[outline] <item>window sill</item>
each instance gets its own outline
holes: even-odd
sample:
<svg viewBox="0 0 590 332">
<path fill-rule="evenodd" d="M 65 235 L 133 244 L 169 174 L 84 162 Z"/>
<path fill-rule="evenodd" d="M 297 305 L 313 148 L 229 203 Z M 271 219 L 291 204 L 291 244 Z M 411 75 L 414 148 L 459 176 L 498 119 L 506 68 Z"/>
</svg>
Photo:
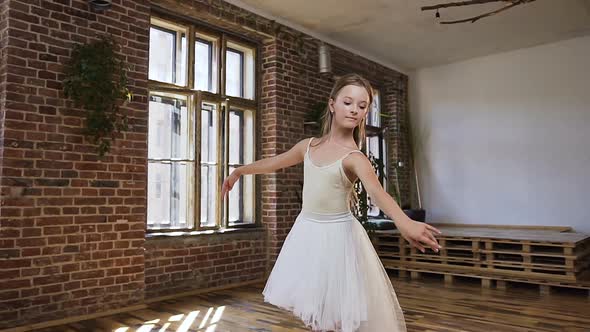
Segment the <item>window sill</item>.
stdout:
<svg viewBox="0 0 590 332">
<path fill-rule="evenodd" d="M 232 228 L 212 230 L 194 231 L 173 231 L 161 232 L 155 231 L 147 232 L 145 236 L 147 240 L 148 239 L 164 239 L 168 238 L 189 237 L 196 237 L 213 236 L 227 234 L 232 234 L 253 233 L 264 232 L 265 229 L 262 227 L 244 227 L 242 228 Z"/>
</svg>

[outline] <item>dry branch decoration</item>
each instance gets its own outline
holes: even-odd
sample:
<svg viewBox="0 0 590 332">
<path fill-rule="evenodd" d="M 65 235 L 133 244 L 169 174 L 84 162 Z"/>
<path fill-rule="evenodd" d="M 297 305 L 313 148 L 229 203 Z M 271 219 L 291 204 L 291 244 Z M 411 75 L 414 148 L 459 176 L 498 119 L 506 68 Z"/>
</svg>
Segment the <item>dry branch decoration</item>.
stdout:
<svg viewBox="0 0 590 332">
<path fill-rule="evenodd" d="M 431 10 L 437 10 L 436 17 L 440 17 L 438 10 L 442 8 L 456 7 L 489 3 L 496 2 L 503 2 L 507 4 L 503 7 L 499 9 L 493 11 L 469 18 L 452 21 L 443 21 L 439 24 L 452 24 L 469 22 L 473 23 L 480 19 L 494 15 L 519 5 L 530 3 L 537 0 L 467 0 L 469 1 L 464 1 L 445 3 L 436 5 L 420 7 L 422 11 Z"/>
</svg>

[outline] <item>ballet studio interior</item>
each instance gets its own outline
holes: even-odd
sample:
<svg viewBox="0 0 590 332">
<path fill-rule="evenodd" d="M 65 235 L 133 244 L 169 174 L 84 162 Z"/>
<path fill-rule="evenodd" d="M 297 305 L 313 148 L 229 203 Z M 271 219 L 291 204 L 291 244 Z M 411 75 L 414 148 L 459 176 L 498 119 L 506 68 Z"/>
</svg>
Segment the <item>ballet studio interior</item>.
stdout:
<svg viewBox="0 0 590 332">
<path fill-rule="evenodd" d="M 313 331 L 296 313 L 266 301 L 262 291 L 302 208 L 304 167 L 302 163 L 264 173 L 242 175 L 227 196 L 222 196 L 223 181 L 239 167 L 288 152 L 304 139 L 322 137 L 332 86 L 343 76 L 353 72 L 369 80 L 373 97 L 364 119 L 364 138 L 358 143 L 382 187 L 408 218 L 440 229 L 435 236 L 442 249 L 421 251 L 407 240 L 358 179 L 351 188 L 358 200 L 351 211 L 364 230 L 397 295 L 408 332 L 590 332 L 590 0 L 0 0 L 0 332 L 258 332 Z M 378 327 L 357 332 L 390 332 Z M 303 259 L 297 273 L 308 273 Z M 334 286 L 327 282 L 318 295 Z"/>
</svg>

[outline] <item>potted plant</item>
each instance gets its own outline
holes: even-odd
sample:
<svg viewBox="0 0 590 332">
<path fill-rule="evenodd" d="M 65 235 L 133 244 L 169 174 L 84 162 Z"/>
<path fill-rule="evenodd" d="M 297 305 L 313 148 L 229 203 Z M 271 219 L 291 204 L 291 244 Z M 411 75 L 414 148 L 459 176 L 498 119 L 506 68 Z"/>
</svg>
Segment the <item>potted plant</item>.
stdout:
<svg viewBox="0 0 590 332">
<path fill-rule="evenodd" d="M 117 45 L 112 37 L 104 36 L 100 39 L 87 44 L 77 44 L 72 51 L 72 55 L 65 69 L 64 91 L 66 96 L 72 99 L 77 107 L 82 107 L 87 111 L 84 131 L 85 135 L 93 144 L 97 144 L 97 151 L 100 157 L 110 151 L 111 141 L 115 139 L 115 134 L 128 128 L 127 116 L 121 114 L 120 109 L 121 104 L 131 100 L 132 96 L 127 86 L 127 65 L 116 53 Z"/>
<path fill-rule="evenodd" d="M 376 246 L 377 244 L 377 237 L 375 231 L 378 230 L 378 225 L 375 223 L 370 221 L 367 213 L 369 207 L 367 203 L 367 193 L 362 184 L 361 181 L 356 181 L 354 186 L 354 190 L 359 200 L 353 208 L 353 213 L 355 217 L 361 224 L 366 231 L 373 245 Z"/>
</svg>

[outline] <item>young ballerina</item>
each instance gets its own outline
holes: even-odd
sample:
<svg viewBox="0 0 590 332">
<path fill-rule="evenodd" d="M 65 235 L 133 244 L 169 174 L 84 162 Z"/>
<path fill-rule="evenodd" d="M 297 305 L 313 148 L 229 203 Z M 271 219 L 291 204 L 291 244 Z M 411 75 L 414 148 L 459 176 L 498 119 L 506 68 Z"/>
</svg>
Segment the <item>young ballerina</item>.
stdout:
<svg viewBox="0 0 590 332">
<path fill-rule="evenodd" d="M 304 139 L 284 153 L 239 167 L 223 182 L 222 197 L 226 196 L 241 175 L 268 173 L 304 162 L 304 179 L 302 208 L 285 240 L 263 291 L 264 301 L 292 312 L 314 331 L 373 332 L 393 332 L 406 331 L 406 324 L 392 284 L 365 230 L 351 212 L 351 208 L 357 199 L 354 194 L 353 183 L 359 178 L 372 201 L 388 216 L 392 219 L 403 237 L 413 246 L 424 252 L 426 246 L 437 252 L 440 247 L 433 233 L 441 233 L 435 227 L 409 219 L 381 185 L 368 158 L 359 149 L 364 141 L 365 118 L 372 102 L 372 88 L 367 80 L 356 74 L 349 74 L 338 79 L 331 92 L 326 112 L 321 137 Z"/>
</svg>

